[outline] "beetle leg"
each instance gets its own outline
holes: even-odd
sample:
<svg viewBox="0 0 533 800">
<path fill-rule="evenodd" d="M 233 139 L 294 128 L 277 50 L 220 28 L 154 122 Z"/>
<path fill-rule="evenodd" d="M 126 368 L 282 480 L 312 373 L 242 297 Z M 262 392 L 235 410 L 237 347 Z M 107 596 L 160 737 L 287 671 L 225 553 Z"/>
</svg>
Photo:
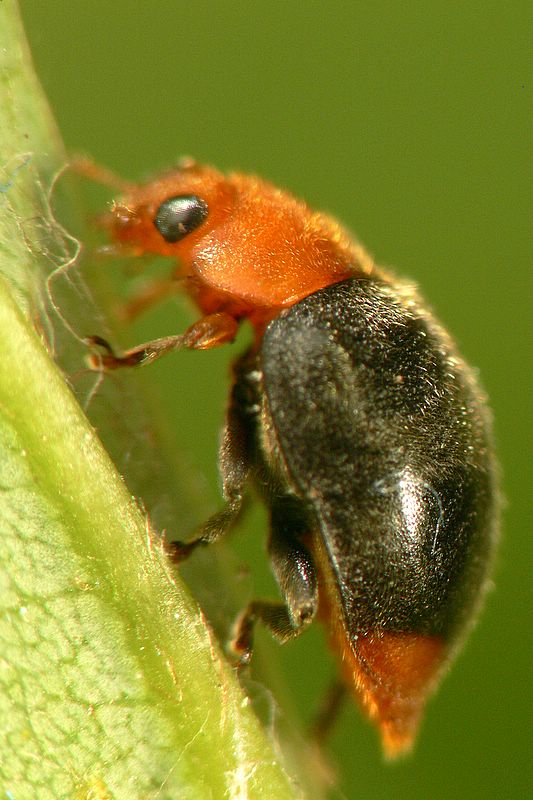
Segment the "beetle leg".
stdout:
<svg viewBox="0 0 533 800">
<path fill-rule="evenodd" d="M 183 291 L 183 286 L 181 282 L 173 278 L 162 278 L 164 279 L 155 280 L 142 287 L 139 291 L 135 293 L 122 305 L 118 308 L 118 313 L 121 320 L 129 322 L 133 320 L 143 313 L 152 306 L 176 293 Z"/>
<path fill-rule="evenodd" d="M 347 696 L 347 687 L 341 680 L 337 679 L 332 683 L 314 720 L 310 732 L 310 737 L 320 744 L 327 738 L 338 716 L 344 702 Z"/>
<path fill-rule="evenodd" d="M 216 513 L 201 527 L 196 537 L 187 542 L 169 542 L 170 557 L 176 562 L 184 560 L 199 546 L 205 546 L 216 541 L 235 524 L 243 508 L 245 486 L 251 469 L 251 458 L 249 450 L 249 435 L 246 419 L 243 415 L 237 393 L 237 386 L 234 384 L 230 401 L 226 416 L 226 422 L 221 441 L 219 452 L 219 464 L 223 487 L 223 494 L 226 504 L 222 510 Z"/>
<path fill-rule="evenodd" d="M 302 542 L 308 531 L 308 524 L 302 512 L 300 504 L 292 497 L 287 496 L 274 500 L 271 509 L 271 534 L 269 546 L 272 568 L 284 599 L 283 603 L 264 601 L 252 601 L 240 615 L 235 626 L 235 634 L 231 646 L 242 665 L 249 663 L 251 657 L 254 625 L 259 620 L 268 627 L 274 636 L 282 642 L 300 634 L 305 627 L 311 622 L 316 613 L 318 602 L 318 590 L 316 569 L 309 551 Z"/>
<path fill-rule="evenodd" d="M 132 367 L 153 362 L 168 352 L 184 349 L 209 349 L 234 340 L 239 325 L 235 318 L 222 312 L 203 317 L 187 329 L 183 334 L 160 338 L 143 344 L 127 351 L 121 356 L 116 355 L 106 340 L 98 336 L 87 337 L 85 341 L 89 346 L 101 349 L 97 352 L 91 353 L 88 358 L 89 367 L 94 370 L 112 370 L 124 367 Z"/>
</svg>

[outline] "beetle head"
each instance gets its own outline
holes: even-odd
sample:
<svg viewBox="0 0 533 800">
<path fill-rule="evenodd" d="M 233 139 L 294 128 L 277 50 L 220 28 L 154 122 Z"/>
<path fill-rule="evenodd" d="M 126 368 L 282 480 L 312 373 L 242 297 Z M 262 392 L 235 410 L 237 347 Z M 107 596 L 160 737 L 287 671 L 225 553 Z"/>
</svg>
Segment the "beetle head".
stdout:
<svg viewBox="0 0 533 800">
<path fill-rule="evenodd" d="M 362 249 L 354 244 L 339 225 L 328 216 L 313 211 L 291 195 L 258 178 L 237 173 L 224 174 L 208 166 L 201 166 L 188 160 L 173 171 L 143 185 L 136 186 L 114 205 L 104 224 L 108 227 L 115 242 L 133 256 L 148 253 L 176 257 L 180 264 L 175 276 L 192 278 L 203 297 L 209 292 L 209 302 L 201 304 L 206 311 L 228 310 L 228 303 L 236 302 L 239 312 L 289 306 L 308 294 L 358 271 L 369 272 L 372 264 Z"/>
<path fill-rule="evenodd" d="M 104 226 L 108 227 L 115 242 L 132 254 L 151 253 L 166 256 L 175 256 L 187 261 L 194 246 L 225 218 L 231 210 L 233 192 L 225 176 L 213 168 L 198 165 L 187 158 L 174 170 L 163 175 L 156 180 L 135 187 L 112 205 L 111 212 L 104 218 Z"/>
</svg>

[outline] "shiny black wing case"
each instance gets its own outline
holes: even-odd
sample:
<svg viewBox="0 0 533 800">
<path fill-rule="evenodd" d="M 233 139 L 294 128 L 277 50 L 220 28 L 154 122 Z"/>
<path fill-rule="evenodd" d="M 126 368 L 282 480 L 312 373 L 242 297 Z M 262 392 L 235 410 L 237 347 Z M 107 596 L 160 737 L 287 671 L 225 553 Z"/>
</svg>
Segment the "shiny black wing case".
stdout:
<svg viewBox="0 0 533 800">
<path fill-rule="evenodd" d="M 283 464 L 290 490 L 303 501 L 325 547 L 331 578 L 339 590 L 349 638 L 378 629 L 440 636 L 450 641 L 471 617 L 482 592 L 495 538 L 495 493 L 488 416 L 472 373 L 457 354 L 449 337 L 417 299 L 414 289 L 373 277 L 353 277 L 308 296 L 273 320 L 265 331 L 260 357 L 266 403 L 264 423 L 274 444 L 275 458 Z"/>
</svg>

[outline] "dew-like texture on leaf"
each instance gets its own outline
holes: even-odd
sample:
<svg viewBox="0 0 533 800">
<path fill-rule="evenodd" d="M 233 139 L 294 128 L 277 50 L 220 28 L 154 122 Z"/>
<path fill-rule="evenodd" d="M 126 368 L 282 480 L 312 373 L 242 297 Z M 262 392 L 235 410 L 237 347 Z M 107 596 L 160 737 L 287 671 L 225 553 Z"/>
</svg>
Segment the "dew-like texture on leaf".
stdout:
<svg viewBox="0 0 533 800">
<path fill-rule="evenodd" d="M 87 567 L 87 561 L 73 553 L 56 509 L 31 491 L 32 476 L 26 467 L 23 449 L 16 447 L 16 436 L 5 427 L 0 431 L 2 515 L 0 523 L 0 561 L 9 568 L 4 572 L 0 589 L 0 748 L 10 755 L 0 763 L 1 788 L 17 799 L 91 797 L 99 786 L 100 796 L 128 800 L 134 797 L 174 797 L 180 769 L 178 752 L 171 762 L 166 744 L 171 737 L 154 699 L 134 657 L 128 657 L 122 621 L 102 593 L 100 584 Z M 171 773 L 172 779 L 167 790 L 164 785 Z"/>
<path fill-rule="evenodd" d="M 39 340 L 14 305 L 0 279 L 0 340 L 4 344 L 0 364 L 0 747 L 0 791 L 10 800 L 91 800 L 126 800 L 294 797 L 296 788 L 275 757 L 270 743 L 265 740 L 198 609 L 173 575 L 159 539 L 132 499 Z"/>
</svg>

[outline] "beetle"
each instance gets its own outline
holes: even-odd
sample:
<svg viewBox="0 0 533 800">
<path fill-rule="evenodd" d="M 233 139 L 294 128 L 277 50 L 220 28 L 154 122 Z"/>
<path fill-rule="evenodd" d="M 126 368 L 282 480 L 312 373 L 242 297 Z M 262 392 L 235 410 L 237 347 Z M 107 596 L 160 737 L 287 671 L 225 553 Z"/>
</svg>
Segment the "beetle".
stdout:
<svg viewBox="0 0 533 800">
<path fill-rule="evenodd" d="M 270 513 L 269 556 L 283 601 L 252 601 L 240 616 L 233 645 L 243 664 L 250 660 L 254 624 L 261 620 L 281 642 L 301 633 L 316 616 L 322 620 L 339 661 L 343 681 L 380 732 L 385 755 L 393 757 L 411 750 L 426 702 L 474 620 L 484 594 L 497 536 L 498 496 L 489 411 L 474 374 L 457 352 L 456 346 L 413 287 L 375 265 L 363 248 L 334 220 L 260 178 L 237 173 L 225 174 L 187 159 L 173 170 L 143 185 L 125 184 L 125 196 L 115 202 L 104 221 L 116 249 L 135 254 L 156 254 L 178 259 L 171 280 L 153 284 L 129 305 L 132 316 L 178 286 L 185 286 L 201 317 L 183 333 L 148 342 L 117 356 L 102 337 L 90 337 L 92 368 L 110 370 L 149 363 L 168 352 L 184 348 L 209 349 L 232 341 L 242 320 L 251 322 L 254 342 L 236 361 L 219 458 L 225 507 L 209 519 L 192 541 L 171 544 L 176 561 L 217 539 L 237 522 L 248 482 L 254 481 Z"/>
</svg>

